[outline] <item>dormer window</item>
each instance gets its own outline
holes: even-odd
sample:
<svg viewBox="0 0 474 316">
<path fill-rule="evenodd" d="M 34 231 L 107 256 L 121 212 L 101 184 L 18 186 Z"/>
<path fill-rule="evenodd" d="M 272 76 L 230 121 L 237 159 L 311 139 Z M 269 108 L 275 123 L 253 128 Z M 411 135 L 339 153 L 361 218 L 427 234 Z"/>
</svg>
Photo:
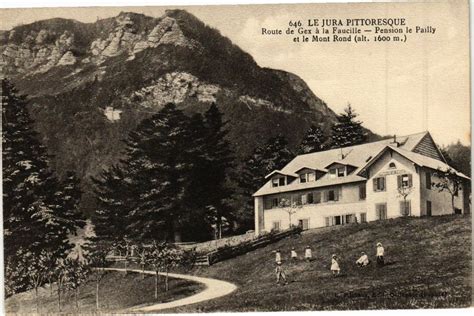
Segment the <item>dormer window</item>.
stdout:
<svg viewBox="0 0 474 316">
<path fill-rule="evenodd" d="M 329 174 L 330 178 L 344 177 L 346 174 L 346 167 L 344 166 L 340 166 L 342 167 L 333 168 L 329 170 Z"/>
<path fill-rule="evenodd" d="M 312 182 L 316 180 L 314 172 L 309 172 L 305 173 L 301 173 L 299 177 L 300 179 L 300 183 Z"/>
<path fill-rule="evenodd" d="M 285 177 L 277 177 L 272 179 L 272 187 L 284 186 L 286 185 L 285 181 Z"/>
</svg>

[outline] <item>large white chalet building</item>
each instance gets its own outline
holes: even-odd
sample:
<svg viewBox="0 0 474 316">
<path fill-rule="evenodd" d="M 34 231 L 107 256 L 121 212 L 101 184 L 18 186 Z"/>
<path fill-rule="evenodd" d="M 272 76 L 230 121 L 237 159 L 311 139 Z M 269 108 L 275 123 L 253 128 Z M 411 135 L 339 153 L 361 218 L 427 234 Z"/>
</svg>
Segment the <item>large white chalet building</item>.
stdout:
<svg viewBox="0 0 474 316">
<path fill-rule="evenodd" d="M 275 170 L 266 176 L 267 182 L 254 194 L 255 216 L 255 231 L 257 235 L 266 232 L 288 228 L 292 225 L 300 225 L 304 229 L 391 218 L 402 216 L 433 216 L 453 213 L 450 193 L 440 192 L 432 185 L 438 181 L 435 174 L 438 169 L 446 170 L 448 166 L 428 131 L 417 134 L 409 135 L 360 145 L 297 156 L 281 170 Z M 457 213 L 469 213 L 469 178 L 458 171 L 458 176 L 464 181 L 454 201 Z"/>
</svg>

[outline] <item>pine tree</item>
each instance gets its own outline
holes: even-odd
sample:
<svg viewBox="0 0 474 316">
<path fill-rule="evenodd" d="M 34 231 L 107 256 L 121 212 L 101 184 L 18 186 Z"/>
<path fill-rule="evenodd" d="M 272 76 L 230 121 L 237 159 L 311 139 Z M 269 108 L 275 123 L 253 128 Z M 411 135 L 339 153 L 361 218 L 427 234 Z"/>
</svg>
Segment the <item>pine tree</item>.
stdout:
<svg viewBox="0 0 474 316">
<path fill-rule="evenodd" d="M 338 122 L 332 127 L 331 144 L 331 148 L 340 148 L 365 143 L 367 136 L 362 127 L 362 122 L 355 119 L 358 115 L 349 103 L 348 106 L 344 109 L 344 113 L 339 114 L 337 117 Z"/>
<path fill-rule="evenodd" d="M 294 155 L 288 148 L 288 142 L 283 136 L 279 135 L 278 136 L 271 138 L 263 145 L 256 148 L 251 156 L 247 158 L 244 164 L 239 183 L 241 190 L 241 195 L 244 201 L 244 207 L 238 211 L 237 217 L 240 217 L 242 224 L 247 228 L 251 228 L 253 224 L 253 208 L 254 208 L 252 195 L 265 183 L 265 176 L 274 170 L 278 170 L 284 167 L 292 159 Z"/>
<path fill-rule="evenodd" d="M 122 166 L 114 165 L 107 170 L 105 170 L 96 178 L 92 178 L 92 182 L 94 186 L 94 190 L 97 201 L 97 208 L 91 218 L 94 228 L 96 236 L 101 240 L 114 241 L 118 241 L 123 239 L 127 233 L 127 218 L 130 212 L 135 206 L 135 200 L 129 178 L 127 178 L 126 171 Z"/>
<path fill-rule="evenodd" d="M 222 221 L 223 217 L 228 217 L 230 209 L 227 201 L 232 193 L 229 187 L 229 173 L 233 165 L 233 153 L 229 141 L 226 139 L 228 132 L 225 128 L 226 122 L 223 121 L 222 115 L 215 103 L 204 113 L 204 133 L 203 153 L 205 158 L 204 165 L 205 174 L 203 174 L 203 183 L 207 191 L 205 195 L 207 210 L 213 213 L 209 216 L 215 220 L 213 220 L 220 238 L 222 234 Z"/>
<path fill-rule="evenodd" d="M 136 131 L 132 133 L 127 141 L 127 165 L 134 169 L 133 176 L 136 180 L 134 183 L 138 202 L 131 215 L 127 230 L 139 233 L 141 238 L 153 238 L 180 239 L 180 233 L 186 220 L 186 210 L 184 201 L 185 191 L 191 168 L 189 148 L 191 148 L 189 130 L 189 119 L 173 104 L 167 104 L 160 112 L 145 120 L 139 125 Z"/>
<path fill-rule="evenodd" d="M 307 132 L 299 147 L 298 152 L 300 154 L 304 154 L 322 151 L 326 148 L 325 144 L 327 140 L 327 138 L 324 134 L 321 128 L 314 125 L 311 125 L 310 129 Z"/>
<path fill-rule="evenodd" d="M 66 251 L 71 248 L 68 238 L 69 234 L 75 233 L 77 227 L 82 225 L 77 207 L 79 193 L 75 192 L 68 181 L 60 183 L 49 168 L 49 158 L 45 149 L 38 140 L 38 135 L 33 129 L 33 123 L 28 114 L 26 97 L 19 95 L 13 85 L 7 79 L 2 79 L 1 83 L 2 91 L 2 135 L 3 157 L 3 207 L 4 229 L 4 255 L 15 265 L 13 269 L 19 268 L 22 254 L 38 255 L 45 250 L 51 251 L 57 257 L 64 257 Z M 15 275 L 6 275 L 7 280 Z M 15 288 L 20 288 L 25 285 L 19 285 Z"/>
</svg>

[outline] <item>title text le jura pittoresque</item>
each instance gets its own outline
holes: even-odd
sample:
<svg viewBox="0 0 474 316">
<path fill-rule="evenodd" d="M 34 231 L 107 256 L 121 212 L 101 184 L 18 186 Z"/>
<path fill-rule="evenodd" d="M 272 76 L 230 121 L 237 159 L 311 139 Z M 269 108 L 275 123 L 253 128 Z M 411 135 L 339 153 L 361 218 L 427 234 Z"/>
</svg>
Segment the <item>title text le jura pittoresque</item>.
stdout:
<svg viewBox="0 0 474 316">
<path fill-rule="evenodd" d="M 284 28 L 261 27 L 261 36 L 284 36 L 291 37 L 294 42 L 301 43 L 344 43 L 351 42 L 356 43 L 379 42 L 395 42 L 404 43 L 414 37 L 421 36 L 431 36 L 435 35 L 437 28 L 432 25 L 410 25 L 405 18 L 355 18 L 347 19 L 325 18 L 323 19 L 317 18 L 305 20 L 290 20 Z"/>
</svg>

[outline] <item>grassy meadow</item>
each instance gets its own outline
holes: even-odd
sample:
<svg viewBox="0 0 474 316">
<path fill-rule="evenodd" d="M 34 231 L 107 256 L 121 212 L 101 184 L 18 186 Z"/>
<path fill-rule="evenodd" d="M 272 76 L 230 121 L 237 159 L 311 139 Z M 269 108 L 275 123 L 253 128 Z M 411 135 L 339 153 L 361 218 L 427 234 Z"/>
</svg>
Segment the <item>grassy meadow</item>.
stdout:
<svg viewBox="0 0 474 316">
<path fill-rule="evenodd" d="M 333 310 L 440 308 L 471 306 L 471 216 L 448 216 L 425 218 L 401 218 L 382 221 L 306 231 L 301 236 L 289 237 L 276 243 L 230 260 L 217 263 L 210 267 L 199 267 L 193 272 L 197 275 L 213 277 L 232 282 L 239 286 L 236 292 L 224 297 L 204 303 L 170 310 L 172 312 L 254 311 Z M 277 286 L 274 272 L 275 264 L 275 249 L 281 249 L 284 266 L 290 284 L 283 286 Z M 375 265 L 375 250 L 377 241 L 384 244 L 386 266 L 380 268 Z M 333 277 L 330 272 L 331 256 L 335 252 L 340 258 L 341 276 Z M 364 268 L 358 268 L 355 263 L 361 251 L 367 252 L 372 263 Z M 311 245 L 313 252 L 313 261 L 305 262 L 302 258 L 305 245 Z M 301 258 L 296 262 L 291 262 L 289 256 L 293 246 Z"/>
</svg>

